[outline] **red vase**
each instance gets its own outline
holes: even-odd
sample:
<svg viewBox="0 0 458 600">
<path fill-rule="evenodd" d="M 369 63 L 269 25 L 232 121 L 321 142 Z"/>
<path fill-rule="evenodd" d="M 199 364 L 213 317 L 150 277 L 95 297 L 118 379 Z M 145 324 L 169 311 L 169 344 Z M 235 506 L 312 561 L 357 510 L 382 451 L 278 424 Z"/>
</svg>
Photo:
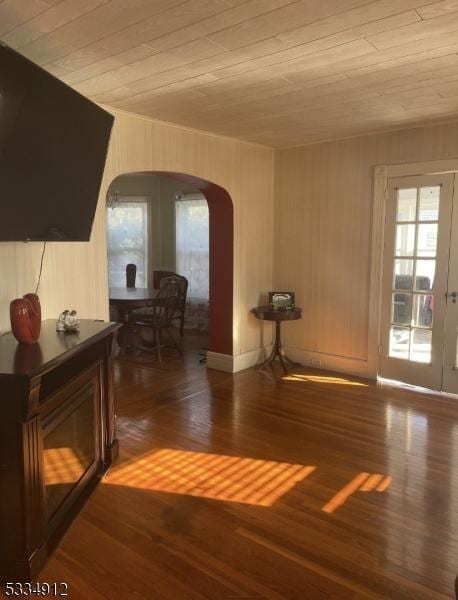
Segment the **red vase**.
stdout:
<svg viewBox="0 0 458 600">
<path fill-rule="evenodd" d="M 20 343 L 31 344 L 36 343 L 39 337 L 41 328 L 41 307 L 39 297 L 35 294 L 31 293 L 26 295 L 22 298 L 13 300 L 10 305 L 10 316 L 12 333 Z"/>
</svg>

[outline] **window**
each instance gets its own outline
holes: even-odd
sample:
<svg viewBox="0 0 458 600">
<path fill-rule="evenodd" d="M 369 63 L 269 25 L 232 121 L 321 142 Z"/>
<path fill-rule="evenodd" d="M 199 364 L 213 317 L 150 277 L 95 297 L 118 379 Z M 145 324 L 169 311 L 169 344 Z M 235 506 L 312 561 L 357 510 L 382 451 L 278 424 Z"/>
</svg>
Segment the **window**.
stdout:
<svg viewBox="0 0 458 600">
<path fill-rule="evenodd" d="M 176 201 L 176 272 L 186 277 L 189 283 L 188 292 L 188 297 L 208 300 L 209 296 L 209 218 L 207 201 L 203 196 L 195 194 Z"/>
<path fill-rule="evenodd" d="M 119 196 L 120 200 L 113 206 L 107 208 L 108 267 L 109 271 L 109 287 L 123 287 L 127 284 L 125 270 L 127 264 L 132 263 L 137 266 L 136 287 L 147 287 L 148 259 L 147 210 L 149 200 L 145 197 Z"/>
</svg>

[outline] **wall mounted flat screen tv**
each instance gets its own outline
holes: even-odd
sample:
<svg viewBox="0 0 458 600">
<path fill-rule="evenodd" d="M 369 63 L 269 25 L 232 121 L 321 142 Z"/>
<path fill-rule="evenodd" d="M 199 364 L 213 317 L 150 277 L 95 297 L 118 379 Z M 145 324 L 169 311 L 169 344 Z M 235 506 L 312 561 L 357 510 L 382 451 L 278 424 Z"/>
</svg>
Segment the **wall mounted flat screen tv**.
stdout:
<svg viewBox="0 0 458 600">
<path fill-rule="evenodd" d="M 0 42 L 0 241 L 89 241 L 104 168 L 113 120 L 113 116 L 7 46 Z"/>
</svg>

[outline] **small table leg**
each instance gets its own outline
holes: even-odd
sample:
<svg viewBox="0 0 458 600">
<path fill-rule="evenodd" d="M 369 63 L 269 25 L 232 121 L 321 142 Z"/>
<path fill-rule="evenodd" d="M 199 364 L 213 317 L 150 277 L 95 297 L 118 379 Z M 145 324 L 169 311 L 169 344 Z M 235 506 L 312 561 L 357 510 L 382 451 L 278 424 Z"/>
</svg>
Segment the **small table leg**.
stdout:
<svg viewBox="0 0 458 600">
<path fill-rule="evenodd" d="M 118 309 L 119 311 L 118 316 L 123 325 L 119 331 L 118 338 L 118 343 L 120 351 L 120 354 L 125 354 L 129 345 L 129 340 L 130 334 L 128 322 L 128 314 L 129 312 L 126 306 L 121 304 Z"/>
<path fill-rule="evenodd" d="M 294 362 L 286 356 L 282 349 L 281 342 L 281 321 L 275 321 L 276 328 L 275 329 L 275 339 L 273 348 L 271 353 L 267 359 L 258 366 L 257 365 L 257 370 L 263 370 L 269 365 L 273 370 L 273 364 L 278 355 L 278 357 L 280 364 L 285 374 L 288 374 L 288 370 L 287 363 L 290 368 L 293 367 L 299 366 L 299 363 Z"/>
</svg>

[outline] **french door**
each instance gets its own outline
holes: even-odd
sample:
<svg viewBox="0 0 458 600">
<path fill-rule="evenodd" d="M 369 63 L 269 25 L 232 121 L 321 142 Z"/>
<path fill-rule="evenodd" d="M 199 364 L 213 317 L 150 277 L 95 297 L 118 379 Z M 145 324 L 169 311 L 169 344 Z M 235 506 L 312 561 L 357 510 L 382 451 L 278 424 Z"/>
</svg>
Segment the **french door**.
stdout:
<svg viewBox="0 0 458 600">
<path fill-rule="evenodd" d="M 383 265 L 379 374 L 383 377 L 431 389 L 458 393 L 457 347 L 458 301 L 458 206 L 453 206 L 455 174 L 445 174 L 389 179 L 385 229 L 385 241 Z"/>
</svg>

